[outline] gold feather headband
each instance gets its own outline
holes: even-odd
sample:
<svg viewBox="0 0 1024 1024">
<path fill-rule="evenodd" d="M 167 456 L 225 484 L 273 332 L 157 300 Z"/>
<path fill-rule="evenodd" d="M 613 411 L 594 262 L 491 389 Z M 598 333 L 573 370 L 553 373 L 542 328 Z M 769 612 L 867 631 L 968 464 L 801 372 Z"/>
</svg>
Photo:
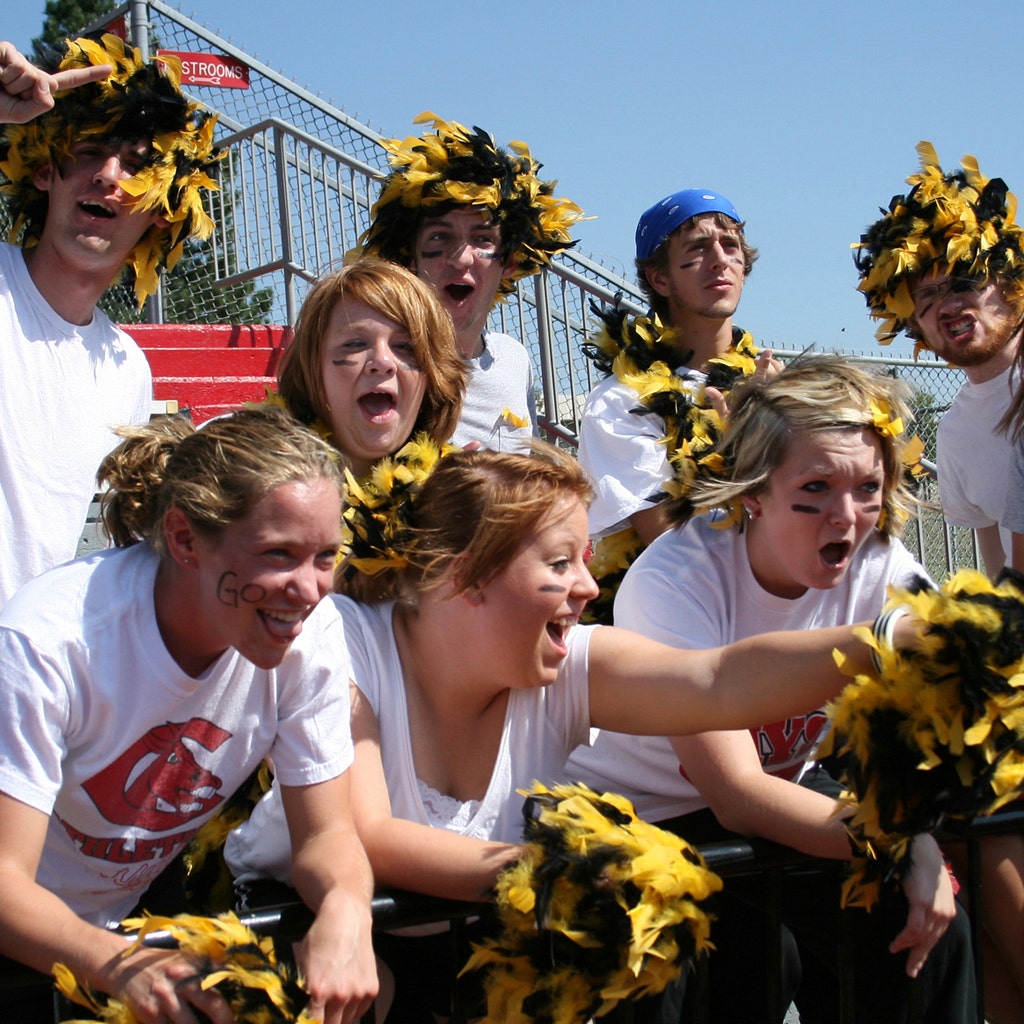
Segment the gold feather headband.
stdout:
<svg viewBox="0 0 1024 1024">
<path fill-rule="evenodd" d="M 835 357 L 805 352 L 770 380 L 750 380 L 757 363 L 739 346 L 712 362 L 742 374 L 736 378 L 728 422 L 723 423 L 713 408 L 702 408 L 681 448 L 669 454 L 676 473 L 666 488 L 675 500 L 668 510 L 673 523 L 686 522 L 692 515 L 718 509 L 728 513 L 717 525 L 743 527 L 744 497 L 762 490 L 776 467 L 751 456 L 764 445 L 752 446 L 750 440 L 765 431 L 782 447 L 788 434 L 827 429 L 867 428 L 879 435 L 885 472 L 881 511 L 876 528 L 886 536 L 898 534 L 914 506 L 913 479 L 921 475 L 923 444 L 917 436 L 907 436 L 906 428 L 913 419 L 900 383 L 882 375 L 867 373 Z M 726 391 L 734 384 L 723 384 L 709 377 L 708 383 Z"/>
<path fill-rule="evenodd" d="M 526 143 L 511 141 L 508 152 L 497 147 L 492 136 L 475 126 L 472 130 L 457 122 L 444 120 L 427 111 L 414 119 L 415 124 L 432 122 L 435 130 L 418 137 L 382 141 L 392 169 L 371 212 L 372 222 L 362 239 L 363 251 L 408 266 L 413 258 L 412 244 L 424 209 L 438 215 L 455 207 L 470 206 L 489 213 L 501 226 L 505 260 L 515 263 L 511 275 L 503 279 L 500 290 L 504 295 L 512 291 L 516 280 L 536 273 L 549 264 L 553 255 L 575 245 L 569 231 L 584 215 L 575 202 L 553 196 L 557 181 L 542 181 L 536 176 L 542 165 L 534 160 Z"/>
<path fill-rule="evenodd" d="M 417 495 L 441 458 L 456 449 L 448 445 L 440 446 L 425 432 L 421 432 L 394 455 L 378 460 L 367 479 L 358 482 L 346 469 L 347 487 L 346 505 L 343 514 L 343 540 L 339 572 L 342 579 L 350 579 L 355 573 L 371 576 L 403 569 L 409 562 L 408 556 L 415 543 L 414 503 Z"/>
<path fill-rule="evenodd" d="M 91 138 L 114 143 L 152 140 L 145 167 L 120 185 L 132 198 L 132 210 L 157 212 L 166 223 L 154 225 L 135 246 L 125 262 L 135 270 L 134 290 L 139 305 L 158 288 L 157 272 L 161 267 L 174 268 L 189 237 L 207 238 L 214 224 L 203 208 L 203 191 L 216 189 L 215 168 L 221 155 L 212 144 L 217 116 L 186 100 L 180 89 L 181 61 L 171 56 L 145 64 L 138 49 L 127 47 L 119 37 L 106 33 L 99 42 L 85 37 L 68 41 L 58 70 L 110 64 L 115 69 L 106 80 L 57 93 L 54 108 L 25 125 L 7 125 L 0 137 L 0 170 L 7 179 L 1 186 L 14 218 L 9 240 L 29 247 L 38 244 L 47 213 L 47 195 L 34 186 L 34 174 L 45 164 L 58 166 L 70 159 L 74 143 Z"/>
<path fill-rule="evenodd" d="M 910 284 L 937 264 L 947 265 L 951 273 L 977 280 L 993 277 L 999 280 L 1011 305 L 1024 304 L 1024 250 L 1021 227 L 1015 223 L 1017 201 L 1002 179 L 983 176 L 973 155 L 963 157 L 961 171 L 943 173 L 933 144 L 922 140 L 917 147 L 922 169 L 905 180 L 913 188 L 905 195 L 894 195 L 887 210 L 853 245 L 860 280 L 858 288 L 864 294 L 871 316 L 881 321 L 875 337 L 884 345 L 910 326 L 914 306 L 910 291 Z M 927 347 L 921 339 L 916 338 L 918 348 Z"/>
</svg>

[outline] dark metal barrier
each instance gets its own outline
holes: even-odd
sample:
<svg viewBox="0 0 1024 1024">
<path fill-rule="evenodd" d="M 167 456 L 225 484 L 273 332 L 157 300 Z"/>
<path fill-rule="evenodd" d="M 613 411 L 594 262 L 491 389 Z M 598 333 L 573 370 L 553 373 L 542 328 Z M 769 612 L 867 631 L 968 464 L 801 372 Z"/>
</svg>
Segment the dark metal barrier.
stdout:
<svg viewBox="0 0 1024 1024">
<path fill-rule="evenodd" d="M 834 870 L 834 862 L 819 860 L 767 841 L 737 839 L 700 845 L 700 850 L 709 867 L 725 879 L 746 875 L 763 875 L 773 913 L 768 940 L 776 968 L 782 964 L 778 927 L 782 873 L 793 870 Z M 397 891 L 376 893 L 372 906 L 375 929 L 385 930 L 444 921 L 451 923 L 451 940 L 459 951 L 457 962 L 463 962 L 470 952 L 464 929 L 467 921 L 478 914 L 482 905 Z M 960 879 L 971 911 L 971 930 L 978 981 L 977 1023 L 983 1024 L 981 916 L 984 894 L 979 865 L 979 845 L 987 836 L 1024 832 L 1024 809 L 1014 808 L 975 823 L 963 833 L 944 832 L 939 838 L 966 842 L 968 853 L 968 877 Z M 239 915 L 256 932 L 286 939 L 301 937 L 311 921 L 311 914 L 301 902 L 294 900 L 261 907 Z M 840 974 L 840 1024 L 854 1021 L 855 997 L 854 980 L 848 971 Z M 0 986 L 30 983 L 42 976 L 11 964 L 0 975 Z M 461 1024 L 467 1020 L 458 978 L 452 978 L 452 1024 Z M 783 1005 L 777 969 L 765 1000 L 781 1020 L 786 1009 Z M 631 1005 L 623 1004 L 605 1019 L 616 1024 L 631 1024 Z M 712 1021 L 713 1007 L 698 999 L 695 1024 Z M 174 942 L 167 933 L 153 933 L 146 941 L 155 946 Z M 700 991 L 702 964 L 698 961 L 693 978 Z M 911 1020 L 919 1020 L 921 1015 L 911 1008 Z"/>
</svg>

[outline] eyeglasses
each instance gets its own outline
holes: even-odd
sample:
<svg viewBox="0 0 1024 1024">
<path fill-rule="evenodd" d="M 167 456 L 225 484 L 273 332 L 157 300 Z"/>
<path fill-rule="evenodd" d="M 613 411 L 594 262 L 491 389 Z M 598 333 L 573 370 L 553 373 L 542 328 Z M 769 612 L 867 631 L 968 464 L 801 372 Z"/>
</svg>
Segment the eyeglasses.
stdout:
<svg viewBox="0 0 1024 1024">
<path fill-rule="evenodd" d="M 989 278 L 963 275 L 952 275 L 943 280 L 921 284 L 911 291 L 911 297 L 916 306 L 927 308 L 950 293 L 980 291 L 988 282 Z"/>
</svg>

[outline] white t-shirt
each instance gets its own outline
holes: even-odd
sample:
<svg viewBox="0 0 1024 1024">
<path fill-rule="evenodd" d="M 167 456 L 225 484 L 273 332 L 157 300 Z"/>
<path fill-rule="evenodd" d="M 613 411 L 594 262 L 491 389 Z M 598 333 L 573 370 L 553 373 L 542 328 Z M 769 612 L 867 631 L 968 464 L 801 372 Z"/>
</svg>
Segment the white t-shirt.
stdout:
<svg viewBox="0 0 1024 1024">
<path fill-rule="evenodd" d="M 146 544 L 110 550 L 59 567 L 23 587 L 0 616 L 0 791 L 51 816 L 37 879 L 85 919 L 101 926 L 117 922 L 133 907 L 146 887 L 268 754 L 272 757 L 277 777 L 287 785 L 307 785 L 333 778 L 348 769 L 353 757 L 349 715 L 348 666 L 342 622 L 329 600 L 316 606 L 278 669 L 261 670 L 230 648 L 198 679 L 185 674 L 164 646 L 155 616 L 154 589 L 158 559 Z"/>
<path fill-rule="evenodd" d="M 1024 535 L 1024 436 L 1012 448 L 1005 509 L 1001 521 L 1003 529 Z M 1012 547 L 1005 548 L 1008 555 L 1012 554 Z"/>
<path fill-rule="evenodd" d="M 471 441 L 477 441 L 485 448 L 501 451 L 521 451 L 538 432 L 532 371 L 529 355 L 523 345 L 509 335 L 487 331 L 483 336 L 484 348 L 481 354 L 466 362 L 469 372 L 461 416 L 452 439 L 454 446 L 463 447 Z"/>
<path fill-rule="evenodd" d="M 795 600 L 776 597 L 763 590 L 754 577 L 747 557 L 746 534 L 715 527 L 703 516 L 658 537 L 641 555 L 626 574 L 615 600 L 615 624 L 681 649 L 704 649 L 727 645 L 745 637 L 767 632 L 818 628 L 872 619 L 881 611 L 888 583 L 905 584 L 926 573 L 899 540 L 886 542 L 873 532 L 839 585 L 829 590 L 811 590 Z M 631 736 L 596 730 L 591 746 L 575 750 L 567 765 L 565 775 L 601 791 L 619 792 L 634 802 L 639 816 L 656 822 L 701 809 L 708 804 L 681 771 L 678 759 L 668 738 Z M 794 779 L 807 761 L 827 722 L 823 712 L 816 711 L 752 730 L 766 771 Z"/>
<path fill-rule="evenodd" d="M 634 513 L 655 506 L 664 500 L 665 485 L 674 476 L 665 441 L 666 425 L 661 416 L 651 412 L 636 412 L 644 406 L 636 390 L 611 375 L 593 388 L 587 399 L 580 424 L 578 459 L 594 485 L 595 497 L 588 514 L 589 534 L 596 538 L 623 530 Z M 676 371 L 687 389 L 697 396 L 706 379 L 704 372 L 682 368 Z"/>
<path fill-rule="evenodd" d="M 560 779 L 567 755 L 575 746 L 588 741 L 589 721 L 588 647 L 594 627 L 578 626 L 569 631 L 567 656 L 553 685 L 511 690 L 500 745 L 487 793 L 468 819 L 450 823 L 454 831 L 485 840 L 521 842 L 523 827 L 523 798 L 516 793 L 538 780 L 549 784 Z M 434 824 L 423 802 L 415 768 L 403 677 L 392 625 L 393 601 L 367 606 L 337 595 L 333 599 L 341 613 L 352 663 L 354 682 L 373 708 L 379 725 L 381 754 L 393 816 L 427 825 Z M 273 789 L 256 807 L 248 822 L 230 835 L 225 852 L 228 864 L 238 882 L 269 876 L 288 882 L 287 832 L 279 798 Z"/>
<path fill-rule="evenodd" d="M 1011 367 L 998 376 L 979 384 L 968 381 L 962 385 L 949 409 L 939 421 L 937 433 L 937 456 L 939 495 L 944 517 L 951 524 L 978 529 L 1001 523 L 1006 503 L 1012 448 L 1009 436 L 996 427 L 1007 410 L 1019 380 Z M 1010 532 L 1001 526 L 1000 533 L 1007 562 L 1011 549 Z"/>
<path fill-rule="evenodd" d="M 111 427 L 148 421 L 152 403 L 152 381 L 148 362 L 136 343 L 97 309 L 87 326 L 71 325 L 53 310 L 32 282 L 20 248 L 0 243 L 0 376 L 4 396 L 0 406 L 0 565 L 0 608 L 25 581 L 73 557 L 96 489 L 96 473 L 103 458 L 119 441 Z"/>
</svg>

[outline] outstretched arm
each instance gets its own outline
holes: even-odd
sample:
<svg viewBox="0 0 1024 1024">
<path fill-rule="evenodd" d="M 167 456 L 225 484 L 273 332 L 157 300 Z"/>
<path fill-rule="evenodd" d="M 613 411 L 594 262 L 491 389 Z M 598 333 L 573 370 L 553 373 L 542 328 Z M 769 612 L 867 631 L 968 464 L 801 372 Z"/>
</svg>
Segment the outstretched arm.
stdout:
<svg viewBox="0 0 1024 1024">
<path fill-rule="evenodd" d="M 114 69 L 109 65 L 98 65 L 85 68 L 78 68 L 49 74 L 34 65 L 9 42 L 0 41 L 0 122 L 11 123 L 24 123 L 52 108 L 54 104 L 54 92 L 105 79 Z"/>
<path fill-rule="evenodd" d="M 616 627 L 597 627 L 589 647 L 591 724 L 602 728 L 643 735 L 684 735 L 711 730 L 749 728 L 822 706 L 850 680 L 834 662 L 832 651 L 837 648 L 856 669 L 867 671 L 870 666 L 870 649 L 853 635 L 853 627 L 843 626 L 817 630 L 769 633 L 744 639 L 727 647 L 700 650 L 679 650 Z M 896 624 L 896 646 L 916 646 L 915 620 L 906 615 Z"/>
<path fill-rule="evenodd" d="M 740 834 L 772 840 L 813 856 L 843 860 L 850 858 L 850 847 L 844 824 L 835 814 L 836 802 L 831 797 L 764 771 L 753 737 L 748 730 L 701 733 L 693 736 L 671 738 L 682 771 L 701 794 L 723 827 Z"/>
<path fill-rule="evenodd" d="M 742 834 L 762 837 L 819 857 L 849 859 L 851 851 L 843 821 L 836 815 L 836 802 L 828 796 L 764 771 L 750 732 L 716 732 L 672 739 L 683 770 L 708 802 L 722 826 Z M 922 834 L 914 839 L 911 871 L 903 885 L 909 906 L 906 924 L 889 946 L 892 953 L 907 950 L 906 973 L 916 978 L 929 953 L 947 929 L 956 912 L 951 883 L 933 838 Z"/>
</svg>

